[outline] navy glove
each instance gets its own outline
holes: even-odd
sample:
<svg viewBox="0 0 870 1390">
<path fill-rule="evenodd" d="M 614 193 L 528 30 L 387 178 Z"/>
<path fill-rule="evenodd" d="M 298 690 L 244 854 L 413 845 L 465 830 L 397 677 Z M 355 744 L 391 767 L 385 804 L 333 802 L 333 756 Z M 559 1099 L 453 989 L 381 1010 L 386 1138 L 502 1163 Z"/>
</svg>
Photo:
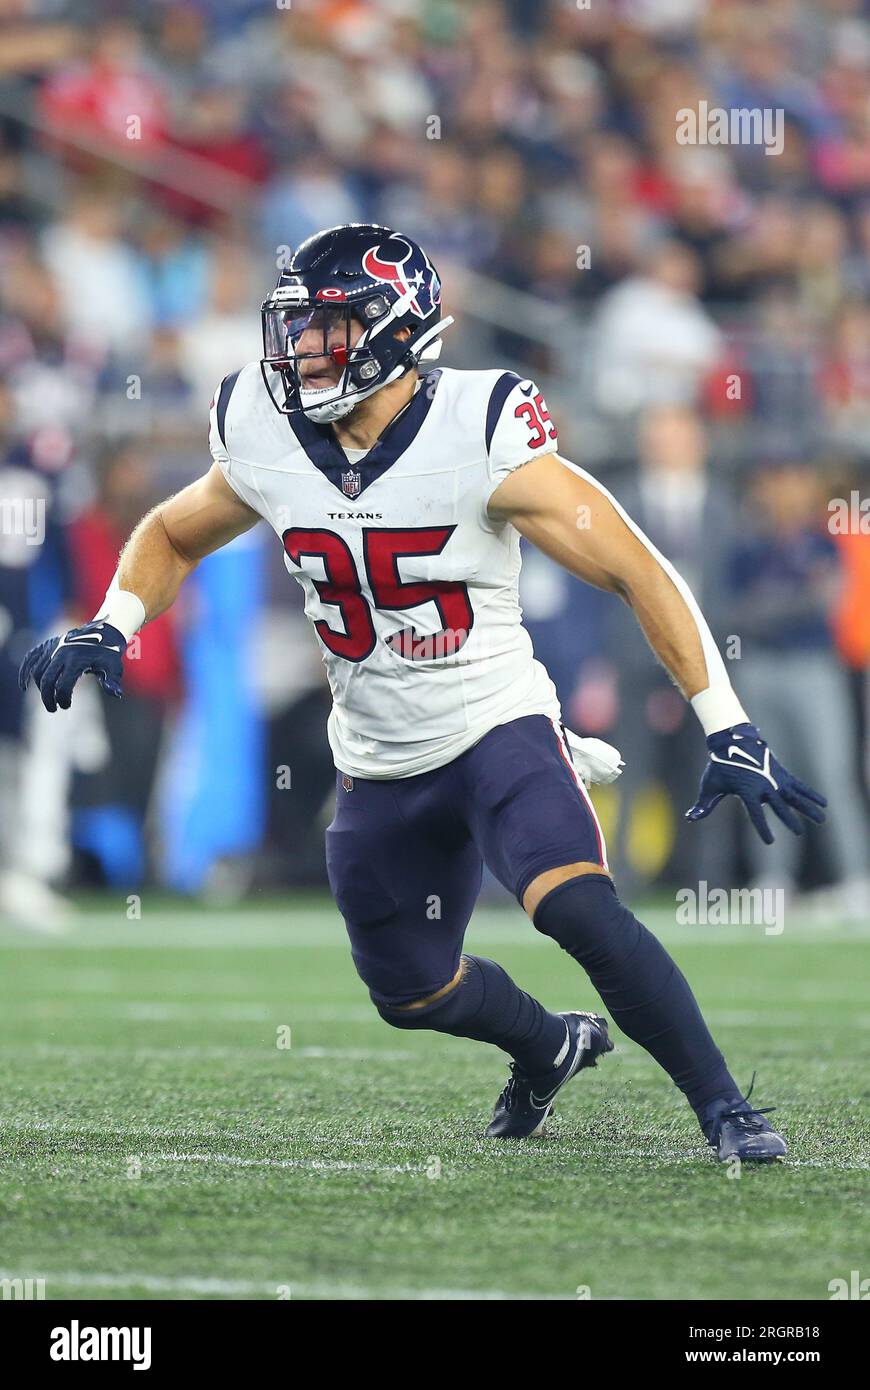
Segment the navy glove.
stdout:
<svg viewBox="0 0 870 1390">
<path fill-rule="evenodd" d="M 39 690 L 44 706 L 49 712 L 70 707 L 74 687 L 79 678 L 86 673 L 94 673 L 104 689 L 114 696 L 121 698 L 122 660 L 128 643 L 119 629 L 103 621 L 93 621 L 83 626 L 70 630 L 65 635 L 51 637 L 29 651 L 22 662 L 19 672 L 19 686 L 24 692 L 31 678 Z"/>
<path fill-rule="evenodd" d="M 765 803 L 794 834 L 802 834 L 803 826 L 795 812 L 817 823 L 824 821 L 825 798 L 787 771 L 775 758 L 754 725 L 744 723 L 708 736 L 709 762 L 702 776 L 697 803 L 684 814 L 693 821 L 706 817 L 726 794 L 735 794 L 742 800 L 753 825 L 764 843 L 773 843 L 774 837 L 767 823 L 763 809 Z"/>
</svg>

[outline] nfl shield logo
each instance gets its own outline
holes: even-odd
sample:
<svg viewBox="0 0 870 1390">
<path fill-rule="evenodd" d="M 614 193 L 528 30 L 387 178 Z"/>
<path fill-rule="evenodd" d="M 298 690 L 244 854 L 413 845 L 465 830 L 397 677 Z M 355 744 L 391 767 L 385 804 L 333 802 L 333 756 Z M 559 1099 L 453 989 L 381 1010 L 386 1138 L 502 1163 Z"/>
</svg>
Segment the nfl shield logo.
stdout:
<svg viewBox="0 0 870 1390">
<path fill-rule="evenodd" d="M 353 778 L 346 773 L 342 775 L 342 788 L 348 793 L 353 790 Z"/>
<path fill-rule="evenodd" d="M 343 494 L 349 498 L 355 498 L 360 494 L 361 488 L 361 473 L 351 468 L 350 470 L 341 474 L 341 484 Z"/>
</svg>

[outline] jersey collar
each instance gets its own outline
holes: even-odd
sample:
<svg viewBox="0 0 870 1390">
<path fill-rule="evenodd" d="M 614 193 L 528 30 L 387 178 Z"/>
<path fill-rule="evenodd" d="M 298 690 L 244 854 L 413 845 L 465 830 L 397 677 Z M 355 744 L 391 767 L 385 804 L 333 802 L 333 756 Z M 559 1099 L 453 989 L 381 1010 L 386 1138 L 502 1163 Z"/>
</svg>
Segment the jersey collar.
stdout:
<svg viewBox="0 0 870 1390">
<path fill-rule="evenodd" d="M 380 438 L 364 457 L 354 464 L 350 463 L 338 442 L 331 426 L 327 424 L 317 424 L 300 411 L 287 415 L 290 426 L 309 459 L 344 496 L 354 499 L 391 467 L 408 448 L 417 436 L 431 407 L 442 371 L 437 367 L 426 374 L 411 400 L 388 425 Z M 348 474 L 359 474 L 358 480 L 354 480 L 355 491 L 350 491 L 344 480 Z"/>
</svg>

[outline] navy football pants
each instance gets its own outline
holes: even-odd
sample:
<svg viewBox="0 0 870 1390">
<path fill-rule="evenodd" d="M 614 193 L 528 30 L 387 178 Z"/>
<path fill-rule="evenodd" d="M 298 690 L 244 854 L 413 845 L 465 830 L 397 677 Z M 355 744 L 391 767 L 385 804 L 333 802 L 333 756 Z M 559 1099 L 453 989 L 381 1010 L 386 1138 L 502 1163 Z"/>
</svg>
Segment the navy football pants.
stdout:
<svg viewBox="0 0 870 1390">
<path fill-rule="evenodd" d="M 399 1005 L 433 993 L 452 980 L 459 967 L 464 935 L 480 890 L 483 862 L 520 903 L 531 881 L 543 871 L 579 861 L 608 867 L 603 837 L 587 792 L 573 768 L 561 728 L 543 714 L 523 717 L 492 729 L 479 743 L 443 767 L 409 778 L 385 780 L 349 779 L 338 771 L 336 814 L 326 833 L 327 866 L 332 893 L 347 925 L 355 966 L 376 1002 Z"/>
</svg>

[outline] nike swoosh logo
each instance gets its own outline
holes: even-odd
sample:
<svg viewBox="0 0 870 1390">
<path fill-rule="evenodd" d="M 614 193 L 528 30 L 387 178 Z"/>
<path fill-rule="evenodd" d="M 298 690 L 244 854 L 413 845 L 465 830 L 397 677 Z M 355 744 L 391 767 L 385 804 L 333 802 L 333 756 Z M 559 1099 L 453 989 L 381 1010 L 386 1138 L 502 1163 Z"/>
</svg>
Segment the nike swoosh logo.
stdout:
<svg viewBox="0 0 870 1390">
<path fill-rule="evenodd" d="M 732 744 L 728 747 L 727 755 L 730 760 L 735 754 L 742 759 L 746 759 L 757 767 L 761 767 L 762 763 L 748 752 Z"/>
<path fill-rule="evenodd" d="M 591 1047 L 591 1030 L 588 1023 L 582 1023 L 578 1033 L 577 1045 L 571 1067 L 561 1082 L 544 1098 L 539 1098 L 530 1091 L 530 1102 L 535 1109 L 543 1109 L 550 1104 L 557 1093 L 575 1073 L 583 1054 Z"/>
<path fill-rule="evenodd" d="M 770 783 L 778 791 L 778 784 L 770 772 L 770 749 L 765 750 L 763 766 L 759 765 L 757 760 L 732 746 L 728 749 L 728 757 L 724 758 L 719 756 L 714 753 L 710 752 L 710 761 L 752 772 L 762 777 Z M 740 753 L 740 758 L 736 763 L 731 756 L 735 752 Z M 744 762 L 743 757 L 749 757 L 750 761 Z"/>
<path fill-rule="evenodd" d="M 528 388 L 520 387 L 520 393 L 525 396 L 530 397 L 534 388 L 534 384 L 531 382 Z"/>
<path fill-rule="evenodd" d="M 120 653 L 120 647 L 103 644 L 103 638 L 102 634 L 93 633 L 68 637 L 66 641 L 61 643 L 60 646 L 79 645 L 90 645 L 101 644 L 104 651 Z"/>
</svg>

